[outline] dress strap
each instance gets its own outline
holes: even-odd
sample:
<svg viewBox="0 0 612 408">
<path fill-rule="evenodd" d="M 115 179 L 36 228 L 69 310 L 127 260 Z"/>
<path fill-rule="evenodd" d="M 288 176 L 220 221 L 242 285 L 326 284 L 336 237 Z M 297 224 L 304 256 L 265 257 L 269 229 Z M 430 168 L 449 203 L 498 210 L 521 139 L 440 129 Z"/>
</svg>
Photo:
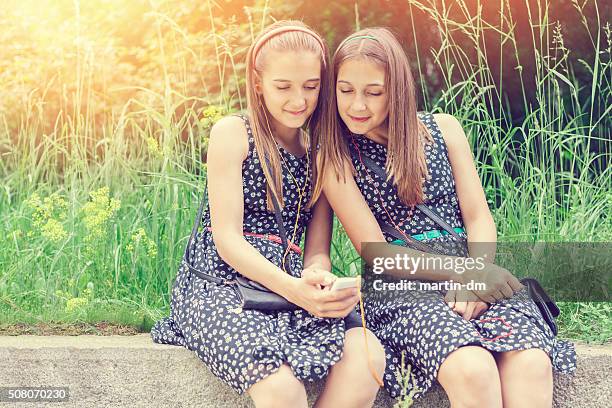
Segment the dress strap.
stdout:
<svg viewBox="0 0 612 408">
<path fill-rule="evenodd" d="M 248 135 L 249 151 L 253 153 L 255 144 L 252 130 L 249 119 L 247 115 L 242 113 L 237 113 L 233 115 L 236 116 L 242 119 L 245 125 L 247 132 Z"/>
<path fill-rule="evenodd" d="M 419 112 L 418 117 L 425 126 L 426 126 L 435 142 L 436 144 L 441 142 L 444 147 L 445 145 L 441 131 L 435 119 L 433 114 L 429 112 Z"/>
</svg>

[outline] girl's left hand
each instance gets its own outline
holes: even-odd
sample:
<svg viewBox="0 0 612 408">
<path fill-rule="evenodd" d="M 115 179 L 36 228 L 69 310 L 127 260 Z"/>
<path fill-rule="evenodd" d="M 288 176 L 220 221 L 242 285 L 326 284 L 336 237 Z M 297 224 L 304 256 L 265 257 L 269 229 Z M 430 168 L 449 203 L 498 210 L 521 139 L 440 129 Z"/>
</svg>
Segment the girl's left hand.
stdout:
<svg viewBox="0 0 612 408">
<path fill-rule="evenodd" d="M 460 294 L 455 290 L 449 290 L 445 296 L 445 300 L 450 308 L 466 320 L 476 319 L 477 318 L 488 309 L 489 305 L 487 303 L 480 300 L 469 300 L 464 291 Z"/>
<path fill-rule="evenodd" d="M 325 277 L 324 283 L 319 285 L 319 289 L 325 289 L 330 290 L 334 281 L 338 278 L 329 271 L 321 268 L 317 265 L 313 265 L 302 270 L 302 277 L 309 274 L 323 274 Z"/>
</svg>

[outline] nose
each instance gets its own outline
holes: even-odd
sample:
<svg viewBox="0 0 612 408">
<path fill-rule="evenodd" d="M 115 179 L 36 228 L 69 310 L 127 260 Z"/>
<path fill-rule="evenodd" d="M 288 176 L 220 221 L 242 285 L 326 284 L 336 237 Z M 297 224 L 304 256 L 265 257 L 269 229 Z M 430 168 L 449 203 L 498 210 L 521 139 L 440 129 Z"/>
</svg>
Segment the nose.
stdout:
<svg viewBox="0 0 612 408">
<path fill-rule="evenodd" d="M 351 110 L 357 112 L 366 110 L 366 105 L 364 101 L 360 95 L 356 95 L 352 101 L 350 106 Z"/>
<path fill-rule="evenodd" d="M 299 110 L 303 109 L 306 105 L 307 100 L 304 91 L 300 89 L 301 90 L 297 90 L 297 92 L 293 94 L 289 102 L 291 108 L 295 108 L 295 110 Z"/>
</svg>

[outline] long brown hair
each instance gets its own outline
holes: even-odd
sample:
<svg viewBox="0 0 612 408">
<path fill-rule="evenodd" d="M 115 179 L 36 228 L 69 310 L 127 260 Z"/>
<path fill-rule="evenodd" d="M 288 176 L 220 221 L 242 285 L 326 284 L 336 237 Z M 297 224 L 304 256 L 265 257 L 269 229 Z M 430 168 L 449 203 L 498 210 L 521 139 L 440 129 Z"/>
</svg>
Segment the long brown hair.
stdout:
<svg viewBox="0 0 612 408">
<path fill-rule="evenodd" d="M 316 108 L 306 124 L 307 130 L 310 135 L 320 132 L 321 118 L 323 114 L 323 109 L 328 103 L 329 94 L 327 74 L 329 63 L 328 49 L 324 40 L 314 31 L 301 21 L 285 20 L 271 24 L 262 31 L 250 47 L 247 53 L 246 76 L 247 110 L 251 123 L 255 145 L 263 172 L 267 182 L 267 207 L 270 211 L 274 208 L 271 200 L 272 194 L 276 197 L 282 208 L 283 204 L 281 159 L 269 127 L 270 113 L 267 109 L 262 95 L 255 90 L 256 78 L 260 78 L 265 66 L 266 55 L 270 50 L 283 51 L 314 52 L 321 57 L 321 78 L 319 95 Z M 315 188 L 318 181 L 317 170 L 313 160 L 311 160 L 311 178 L 308 182 L 315 181 Z M 310 141 L 306 147 L 310 151 L 311 158 L 313 147 Z M 280 32 L 272 36 L 268 36 L 274 29 Z M 311 198 L 308 207 L 315 202 Z M 269 166 L 264 158 L 268 158 Z"/>
<path fill-rule="evenodd" d="M 338 114 L 335 90 L 339 69 L 342 63 L 350 59 L 363 59 L 379 65 L 384 69 L 386 91 L 388 95 L 388 152 L 386 166 L 389 179 L 393 178 L 401 201 L 410 206 L 424 202 L 423 183 L 428 174 L 424 150 L 425 143 L 434 142 L 424 124 L 418 119 L 415 86 L 406 54 L 395 36 L 387 28 L 369 28 L 358 31 L 346 38 L 339 46 L 332 58 L 332 65 L 329 77 L 331 93 L 328 108 L 320 128 L 322 132 L 316 133 L 315 140 L 321 146 L 318 159 L 320 180 L 330 168 L 335 171 L 337 179 L 344 173 L 344 163 L 349 163 L 354 173 L 347 143 L 350 132 Z M 314 191 L 317 196 L 321 191 L 321 183 L 316 183 L 319 189 Z"/>
</svg>

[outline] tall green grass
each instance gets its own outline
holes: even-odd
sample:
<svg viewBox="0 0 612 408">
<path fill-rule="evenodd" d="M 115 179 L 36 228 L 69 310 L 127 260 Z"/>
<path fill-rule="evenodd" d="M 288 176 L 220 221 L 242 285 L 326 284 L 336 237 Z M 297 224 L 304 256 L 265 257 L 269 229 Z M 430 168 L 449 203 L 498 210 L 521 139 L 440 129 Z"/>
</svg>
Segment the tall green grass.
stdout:
<svg viewBox="0 0 612 408">
<path fill-rule="evenodd" d="M 593 48 L 594 61 L 576 61 L 589 74 L 588 81 L 579 81 L 574 75 L 576 68 L 570 60 L 559 23 L 548 19 L 551 5 L 547 2 L 526 2 L 534 51 L 533 61 L 523 61 L 512 29 L 516 24 L 507 1 L 500 1 L 501 24 L 493 27 L 479 15 L 473 15 L 464 0 L 453 2 L 463 13 L 461 21 L 448 20 L 444 8 L 433 8 L 429 3 L 410 0 L 410 4 L 428 13 L 441 35 L 442 48 L 432 51 L 436 63 L 441 67 L 445 89 L 439 97 L 425 102 L 430 111 L 452 112 L 461 121 L 471 142 L 481 178 L 503 239 L 529 242 L 537 240 L 556 241 L 609 241 L 612 234 L 610 214 L 612 169 L 609 162 L 612 147 L 609 142 L 612 125 L 611 49 L 612 39 L 609 21 L 601 21 L 597 2 L 592 3 L 597 11 L 597 27 L 589 26 L 582 15 L 580 6 L 575 2 L 576 19 L 586 32 Z M 495 79 L 509 74 L 505 71 L 516 72 L 520 79 L 522 99 L 509 101 L 503 98 L 503 83 L 497 84 Z M 502 60 L 490 65 L 484 38 L 492 32 L 498 34 L 499 42 L 514 49 L 514 54 L 502 54 Z M 525 117 L 516 119 L 511 116 L 510 104 L 523 105 L 521 111 L 526 112 Z M 535 78 L 524 78 L 522 67 L 529 64 L 536 64 Z M 531 86 L 535 86 L 535 100 L 528 99 Z M 459 34 L 465 40 L 461 45 L 455 41 Z M 421 72 L 422 84 L 428 80 Z M 532 9 L 533 3 L 537 3 L 538 9 Z"/>
<path fill-rule="evenodd" d="M 0 73 L 0 84 L 26 90 L 18 96 L 0 94 L 12 107 L 0 111 L 0 247 L 0 321 L 100 320 L 107 319 L 135 324 L 147 329 L 154 320 L 168 313 L 170 291 L 202 191 L 208 128 L 224 113 L 244 107 L 243 53 L 252 38 L 278 11 L 264 4 L 247 9 L 247 23 L 233 22 L 230 17 L 218 17 L 215 2 L 206 2 L 199 17 L 209 30 L 195 36 L 176 12 L 158 5 L 145 11 L 152 34 L 146 49 L 148 63 L 141 67 L 148 80 L 133 74 L 134 85 L 113 76 L 105 83 L 105 65 L 110 61 L 123 73 L 120 59 L 99 60 L 88 46 L 87 27 L 94 17 L 86 13 L 85 3 L 74 2 L 66 23 L 71 26 L 56 39 L 73 53 L 63 57 L 72 70 L 62 74 L 34 69 L 50 55 L 22 54 L 20 60 L 39 80 Z M 611 39 L 610 22 L 599 16 L 598 27 L 588 26 L 576 2 L 576 17 L 592 41 L 594 60 L 576 62 L 589 74 L 587 85 L 576 76 L 576 67 L 564 46 L 562 29 L 548 18 L 548 2 L 537 1 L 529 16 L 537 70 L 535 78 L 522 78 L 521 61 L 507 0 L 500 0 L 501 23 L 493 27 L 463 1 L 452 2 L 465 13 L 460 22 L 450 20 L 442 7 L 433 8 L 430 2 L 409 0 L 409 4 L 427 13 L 440 34 L 442 46 L 433 50 L 417 49 L 420 82 L 427 83 L 425 54 L 431 52 L 444 77 L 443 93 L 430 96 L 424 84 L 425 110 L 454 113 L 464 125 L 503 241 L 608 241 L 612 238 L 610 173 Z M 563 305 L 562 334 L 603 342 L 611 338 L 609 305 L 571 303 Z M 339 225 L 335 228 L 332 252 L 335 273 L 354 273 L 359 259 Z M 489 63 L 483 35 L 492 31 L 517 50 L 493 66 Z M 16 20 L 22 15 L 16 1 L 0 15 L 5 41 L 22 40 Z M 520 77 L 522 99 L 506 101 L 496 70 L 510 70 Z M 525 118 L 512 117 L 509 104 L 524 104 Z M 531 82 L 535 84 L 536 100 L 529 100 Z M 458 34 L 469 40 L 470 50 L 457 39 Z"/>
</svg>

